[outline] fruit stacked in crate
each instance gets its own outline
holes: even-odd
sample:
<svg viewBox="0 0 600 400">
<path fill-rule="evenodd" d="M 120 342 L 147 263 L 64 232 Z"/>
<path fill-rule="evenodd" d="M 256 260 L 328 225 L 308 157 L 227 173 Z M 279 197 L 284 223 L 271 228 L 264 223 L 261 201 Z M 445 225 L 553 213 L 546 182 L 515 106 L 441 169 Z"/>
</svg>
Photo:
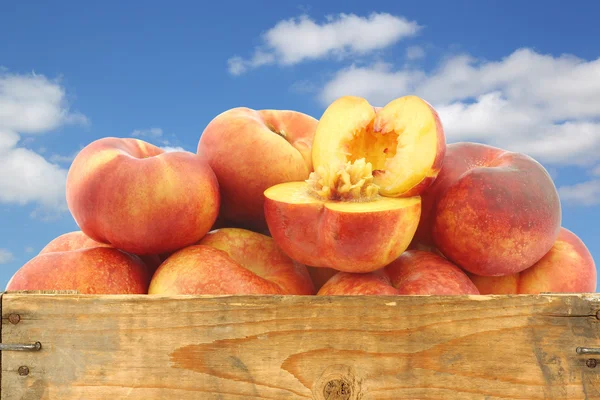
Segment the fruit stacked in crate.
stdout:
<svg viewBox="0 0 600 400">
<path fill-rule="evenodd" d="M 587 247 L 573 232 L 561 227 L 561 207 L 555 184 L 542 165 L 527 155 L 472 142 L 447 144 L 442 121 L 433 106 L 417 96 L 403 96 L 382 107 L 371 106 L 364 98 L 344 96 L 331 103 L 319 120 L 298 111 L 254 110 L 243 107 L 228 110 L 215 117 L 200 135 L 197 152 L 167 152 L 151 143 L 131 138 L 103 138 L 89 144 L 77 155 L 68 173 L 66 193 L 69 210 L 81 230 L 60 235 L 15 273 L 6 290 L 76 290 L 82 293 L 115 294 L 168 294 L 389 295 L 533 294 L 543 292 L 591 292 L 596 290 L 596 267 Z"/>
</svg>

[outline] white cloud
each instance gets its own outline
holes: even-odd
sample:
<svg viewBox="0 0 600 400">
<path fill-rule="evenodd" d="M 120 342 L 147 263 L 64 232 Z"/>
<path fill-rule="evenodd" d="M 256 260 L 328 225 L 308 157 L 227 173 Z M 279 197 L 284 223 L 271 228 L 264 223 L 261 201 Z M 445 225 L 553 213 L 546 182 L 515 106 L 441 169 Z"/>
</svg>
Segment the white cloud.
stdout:
<svg viewBox="0 0 600 400">
<path fill-rule="evenodd" d="M 173 147 L 169 146 L 164 146 L 159 148 L 163 149 L 166 152 L 174 152 L 181 151 L 188 152 L 188 150 L 187 150 L 182 147 L 177 146 Z"/>
<path fill-rule="evenodd" d="M 255 48 L 254 53 L 251 58 L 245 59 L 239 56 L 232 57 L 228 61 L 229 72 L 234 75 L 240 75 L 249 69 L 276 63 L 282 65 L 293 65 L 308 60 L 320 59 L 333 56 L 340 58 L 350 55 L 362 55 L 391 46 L 404 38 L 416 35 L 421 28 L 415 21 L 410 21 L 403 17 L 396 16 L 386 13 L 373 13 L 365 17 L 343 13 L 336 16 L 329 16 L 325 23 L 320 24 L 306 15 L 281 21 L 262 35 L 262 45 Z"/>
<path fill-rule="evenodd" d="M 597 165 L 591 172 L 593 175 L 600 176 L 600 165 Z"/>
<path fill-rule="evenodd" d="M 18 75 L 5 73 L 0 70 L 0 128 L 20 133 L 41 133 L 52 130 L 64 124 L 77 123 L 87 123 L 87 118 L 83 115 L 69 110 L 65 91 L 58 81 L 52 81 L 41 75 L 34 74 L 26 75 Z"/>
<path fill-rule="evenodd" d="M 459 55 L 448 58 L 433 72 L 428 73 L 413 67 L 394 68 L 388 64 L 377 63 L 367 67 L 351 66 L 340 71 L 324 87 L 319 96 L 325 106 L 342 95 L 355 95 L 367 98 L 372 104 L 383 105 L 395 98 L 408 94 L 416 94 L 433 104 L 440 114 L 449 141 L 472 140 L 487 143 L 511 150 L 524 152 L 544 163 L 559 165 L 577 165 L 590 167 L 600 159 L 600 63 L 600 59 L 588 61 L 568 55 L 555 57 L 538 53 L 530 49 L 519 49 L 507 57 L 497 61 L 478 60 L 466 55 Z"/>
<path fill-rule="evenodd" d="M 420 46 L 409 46 L 406 50 L 406 55 L 407 59 L 411 60 L 415 60 L 420 59 L 425 57 L 425 50 Z"/>
<path fill-rule="evenodd" d="M 49 162 L 42 156 L 28 149 L 16 147 L 0 154 L 0 201 L 3 203 L 23 205 L 35 203 L 52 213 L 66 210 L 65 194 L 67 170 Z"/>
<path fill-rule="evenodd" d="M 22 205 L 32 204 L 37 205 L 31 216 L 50 219 L 67 210 L 65 196 L 65 189 L 67 170 L 51 162 L 35 151 L 19 146 L 20 134 L 42 134 L 66 124 L 78 123 L 83 125 L 89 121 L 80 113 L 70 111 L 65 90 L 59 83 L 37 74 L 19 75 L 0 72 L 0 172 L 0 203 Z"/>
<path fill-rule="evenodd" d="M 9 250 L 2 248 L 0 248 L 0 264 L 6 264 L 10 262 L 14 259 L 14 255 Z"/>
<path fill-rule="evenodd" d="M 571 204 L 588 206 L 592 206 L 600 204 L 600 180 L 594 180 L 590 181 L 584 182 L 569 186 L 563 186 L 558 189 L 561 200 L 566 203 Z"/>
<path fill-rule="evenodd" d="M 158 138 L 162 136 L 164 131 L 160 128 L 154 127 L 147 129 L 138 129 L 134 130 L 131 134 L 131 136 L 136 137 L 145 137 Z"/>
</svg>

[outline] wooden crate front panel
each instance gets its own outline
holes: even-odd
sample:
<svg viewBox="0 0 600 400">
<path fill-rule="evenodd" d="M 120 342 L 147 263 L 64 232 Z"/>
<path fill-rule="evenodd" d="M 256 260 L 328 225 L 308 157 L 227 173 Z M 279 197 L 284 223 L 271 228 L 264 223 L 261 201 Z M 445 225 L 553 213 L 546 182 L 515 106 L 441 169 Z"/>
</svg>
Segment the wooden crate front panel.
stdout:
<svg viewBox="0 0 600 400">
<path fill-rule="evenodd" d="M 600 347 L 597 313 L 600 302 L 595 295 L 497 296 L 318 297 L 238 296 L 208 297 L 200 296 L 100 296 L 5 293 L 2 297 L 2 343 L 43 343 L 41 352 L 2 352 L 1 399 L 277 399 L 326 399 L 333 400 L 408 399 L 600 399 L 600 360 L 597 368 L 589 368 L 585 361 L 595 356 L 575 354 L 578 346 Z M 20 314 L 18 324 L 9 322 L 9 314 Z M 28 366 L 29 375 L 18 375 L 20 366 Z"/>
</svg>

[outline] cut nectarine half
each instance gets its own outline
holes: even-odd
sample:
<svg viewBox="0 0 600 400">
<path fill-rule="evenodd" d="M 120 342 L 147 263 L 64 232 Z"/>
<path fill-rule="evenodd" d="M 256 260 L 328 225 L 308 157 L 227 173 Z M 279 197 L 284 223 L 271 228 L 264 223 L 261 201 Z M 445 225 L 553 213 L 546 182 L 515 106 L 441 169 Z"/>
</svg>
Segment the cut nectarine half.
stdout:
<svg viewBox="0 0 600 400">
<path fill-rule="evenodd" d="M 298 262 L 316 267 L 326 267 L 349 272 L 370 272 L 383 267 L 398 257 L 410 244 L 419 222 L 421 207 L 421 197 L 393 198 L 381 196 L 375 184 L 371 165 L 361 158 L 355 162 L 347 162 L 342 166 L 332 165 L 327 168 L 322 165 L 305 182 L 289 182 L 272 186 L 265 191 L 265 214 L 270 233 L 277 244 L 287 255 Z"/>
<path fill-rule="evenodd" d="M 432 184 L 441 169 L 446 147 L 444 131 L 439 117 L 434 108 L 421 98 L 412 95 L 398 98 L 381 107 L 373 107 L 365 99 L 354 96 L 344 96 L 334 101 L 325 111 L 318 123 L 312 146 L 312 160 L 315 171 L 320 167 L 329 168 L 334 165 L 340 166 L 363 159 L 372 165 L 374 182 L 382 196 L 393 197 L 408 197 L 419 195 Z"/>
</svg>

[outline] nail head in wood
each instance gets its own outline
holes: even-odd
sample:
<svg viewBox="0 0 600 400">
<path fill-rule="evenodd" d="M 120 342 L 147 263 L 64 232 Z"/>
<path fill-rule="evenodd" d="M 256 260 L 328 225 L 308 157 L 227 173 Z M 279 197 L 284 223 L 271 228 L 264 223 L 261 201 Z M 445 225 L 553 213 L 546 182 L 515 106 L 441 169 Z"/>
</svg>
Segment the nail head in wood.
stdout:
<svg viewBox="0 0 600 400">
<path fill-rule="evenodd" d="M 18 374 L 21 376 L 27 376 L 29 373 L 29 368 L 26 366 L 20 366 L 18 369 Z"/>
<path fill-rule="evenodd" d="M 11 313 L 8 317 L 9 322 L 13 324 L 17 324 L 20 322 L 20 318 L 21 319 L 19 314 Z"/>
</svg>

